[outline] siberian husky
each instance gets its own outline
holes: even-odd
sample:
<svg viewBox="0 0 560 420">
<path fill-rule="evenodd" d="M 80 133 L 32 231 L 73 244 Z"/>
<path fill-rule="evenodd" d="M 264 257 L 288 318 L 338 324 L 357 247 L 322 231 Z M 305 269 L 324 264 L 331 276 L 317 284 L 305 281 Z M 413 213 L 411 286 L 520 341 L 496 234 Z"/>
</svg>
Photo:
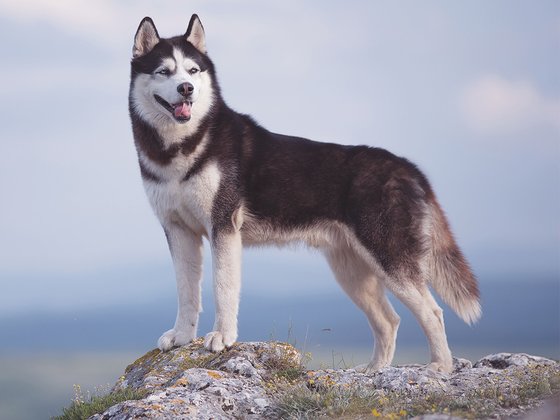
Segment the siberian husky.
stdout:
<svg viewBox="0 0 560 420">
<path fill-rule="evenodd" d="M 149 201 L 166 235 L 176 274 L 178 297 L 178 311 L 174 327 L 159 337 L 158 346 L 163 352 L 188 343 L 197 336 L 197 324 L 201 309 L 202 237 L 208 238 L 212 251 L 213 283 L 216 313 L 213 330 L 205 336 L 204 345 L 214 353 L 233 345 L 236 340 L 241 278 L 241 254 L 243 245 L 304 243 L 323 252 L 341 287 L 368 318 L 375 340 L 373 355 L 365 370 L 371 372 L 389 365 L 393 358 L 400 319 L 385 296 L 385 289 L 389 290 L 413 312 L 427 336 L 431 352 L 430 369 L 447 372 L 452 371 L 452 358 L 447 341 L 442 312 L 429 290 L 429 284 L 466 323 L 475 322 L 481 315 L 477 282 L 455 241 L 443 212 L 426 178 L 415 165 L 380 148 L 331 144 L 268 132 L 250 117 L 233 111 L 222 99 L 214 65 L 207 53 L 204 29 L 197 15 L 192 15 L 185 35 L 165 39 L 160 37 L 150 17 L 142 19 L 134 39 L 129 100 L 129 109 L 142 179 Z"/>
</svg>

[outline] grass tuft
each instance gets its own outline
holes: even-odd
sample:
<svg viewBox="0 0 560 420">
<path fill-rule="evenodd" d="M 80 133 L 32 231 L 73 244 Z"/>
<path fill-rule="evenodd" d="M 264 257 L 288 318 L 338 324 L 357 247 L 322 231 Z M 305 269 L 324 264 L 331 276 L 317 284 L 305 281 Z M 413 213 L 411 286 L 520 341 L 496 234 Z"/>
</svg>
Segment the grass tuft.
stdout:
<svg viewBox="0 0 560 420">
<path fill-rule="evenodd" d="M 138 400 L 144 398 L 148 393 L 144 390 L 140 390 L 129 388 L 125 388 L 108 393 L 98 388 L 93 395 L 88 392 L 86 396 L 84 396 L 79 385 L 75 385 L 74 388 L 75 395 L 71 405 L 63 410 L 62 415 L 52 418 L 55 420 L 77 420 L 86 419 L 96 414 L 102 413 L 112 406 L 125 401 L 132 400 Z"/>
<path fill-rule="evenodd" d="M 285 346 L 283 344 L 277 342 L 279 349 L 284 347 L 284 351 L 277 351 L 273 357 L 269 357 L 264 363 L 268 375 L 268 380 L 273 382 L 284 381 L 291 384 L 295 383 L 304 376 L 306 371 L 305 362 L 310 356 L 306 355 L 301 358 L 294 354 L 291 346 Z"/>
<path fill-rule="evenodd" d="M 367 390 L 359 390 L 336 386 L 314 386 L 310 389 L 309 384 L 292 389 L 283 396 L 277 406 L 279 417 L 285 419 L 307 419 L 320 417 L 335 418 L 369 418 L 382 416 L 380 411 L 383 404 L 383 394 L 378 390 L 373 389 Z M 387 411 L 383 416 L 387 419 L 390 414 L 394 414 L 395 418 L 400 418 L 403 413 L 391 413 Z"/>
</svg>

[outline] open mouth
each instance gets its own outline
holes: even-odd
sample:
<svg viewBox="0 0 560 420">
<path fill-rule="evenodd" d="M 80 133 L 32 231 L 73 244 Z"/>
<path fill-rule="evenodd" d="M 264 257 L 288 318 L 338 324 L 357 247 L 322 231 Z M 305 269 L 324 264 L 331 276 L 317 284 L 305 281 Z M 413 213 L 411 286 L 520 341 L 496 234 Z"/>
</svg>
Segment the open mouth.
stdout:
<svg viewBox="0 0 560 420">
<path fill-rule="evenodd" d="M 166 101 L 158 95 L 153 94 L 156 101 L 172 114 L 176 121 L 182 123 L 187 122 L 191 117 L 192 101 L 185 100 L 175 104 L 171 104 Z"/>
</svg>

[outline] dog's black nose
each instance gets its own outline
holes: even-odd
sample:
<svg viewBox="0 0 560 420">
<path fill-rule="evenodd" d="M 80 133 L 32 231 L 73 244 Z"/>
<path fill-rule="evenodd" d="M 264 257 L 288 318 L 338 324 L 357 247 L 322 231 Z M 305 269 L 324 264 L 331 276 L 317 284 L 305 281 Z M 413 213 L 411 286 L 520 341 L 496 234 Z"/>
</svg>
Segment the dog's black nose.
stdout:
<svg viewBox="0 0 560 420">
<path fill-rule="evenodd" d="M 186 82 L 179 85 L 178 84 L 177 90 L 182 96 L 186 97 L 193 93 L 194 90 L 194 86 L 190 83 L 188 82 Z"/>
</svg>

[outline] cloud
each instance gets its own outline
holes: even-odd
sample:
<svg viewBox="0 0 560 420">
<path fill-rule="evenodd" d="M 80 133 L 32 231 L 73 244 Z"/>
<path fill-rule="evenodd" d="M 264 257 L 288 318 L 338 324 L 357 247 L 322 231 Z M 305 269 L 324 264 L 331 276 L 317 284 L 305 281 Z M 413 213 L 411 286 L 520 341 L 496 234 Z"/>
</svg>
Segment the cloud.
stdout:
<svg viewBox="0 0 560 420">
<path fill-rule="evenodd" d="M 469 84 L 464 90 L 460 99 L 460 103 L 465 120 L 474 130 L 488 134 L 507 134 L 521 130 L 529 129 L 548 128 L 560 129 L 560 98 L 549 98 L 539 92 L 535 86 L 527 81 L 510 81 L 495 75 L 487 75 Z"/>
</svg>

